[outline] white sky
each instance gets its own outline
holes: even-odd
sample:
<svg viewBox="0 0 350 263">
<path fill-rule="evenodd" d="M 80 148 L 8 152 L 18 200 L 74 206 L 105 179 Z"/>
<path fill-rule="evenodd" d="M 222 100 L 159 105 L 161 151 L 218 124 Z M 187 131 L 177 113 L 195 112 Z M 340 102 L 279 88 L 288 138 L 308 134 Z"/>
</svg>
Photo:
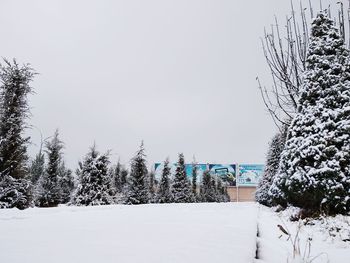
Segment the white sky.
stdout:
<svg viewBox="0 0 350 263">
<path fill-rule="evenodd" d="M 189 163 L 195 154 L 197 161 L 217 163 L 263 163 L 268 142 L 276 130 L 262 103 L 255 78 L 258 74 L 268 86 L 268 75 L 260 43 L 264 27 L 272 23 L 275 15 L 283 18 L 289 13 L 290 0 L 253 0 L 249 1 L 215 0 L 104 0 L 88 1 L 48 0 L 32 1 L 0 0 L 0 57 L 15 58 L 21 63 L 30 63 L 40 73 L 32 84 L 37 94 L 31 97 L 32 116 L 30 123 L 37 127 L 28 132 L 34 144 L 29 148 L 32 156 L 37 152 L 40 139 L 39 128 L 45 137 L 50 136 L 58 127 L 65 145 L 65 158 L 69 167 L 75 169 L 78 162 L 95 140 L 101 152 L 112 148 L 112 161 L 128 162 L 138 148 L 141 140 L 145 141 L 149 164 L 155 161 L 162 161 L 168 156 L 175 162 L 179 152 L 183 152 Z M 315 0 L 315 7 L 320 2 Z"/>
</svg>

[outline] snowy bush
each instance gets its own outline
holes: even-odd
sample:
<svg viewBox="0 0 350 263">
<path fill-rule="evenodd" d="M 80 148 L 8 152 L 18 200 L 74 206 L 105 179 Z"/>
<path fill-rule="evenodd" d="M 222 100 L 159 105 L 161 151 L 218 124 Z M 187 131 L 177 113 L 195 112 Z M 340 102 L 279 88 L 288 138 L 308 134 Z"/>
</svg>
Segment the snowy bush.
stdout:
<svg viewBox="0 0 350 263">
<path fill-rule="evenodd" d="M 13 208 L 15 207 L 19 209 L 24 209 L 32 205 L 33 197 L 32 195 L 33 189 L 32 185 L 29 180 L 23 179 L 15 179 L 10 176 L 4 176 L 0 182 L 0 208 Z"/>
</svg>

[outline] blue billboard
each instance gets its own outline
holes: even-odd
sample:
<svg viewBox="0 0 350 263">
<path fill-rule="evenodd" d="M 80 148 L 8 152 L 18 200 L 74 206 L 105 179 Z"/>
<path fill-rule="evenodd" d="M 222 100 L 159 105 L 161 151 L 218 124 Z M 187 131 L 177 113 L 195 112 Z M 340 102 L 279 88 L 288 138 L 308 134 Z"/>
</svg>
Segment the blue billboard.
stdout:
<svg viewBox="0 0 350 263">
<path fill-rule="evenodd" d="M 264 165 L 258 164 L 240 164 L 239 167 L 238 182 L 238 186 L 252 186 L 256 187 L 258 184 L 259 180 L 263 173 L 264 169 Z"/>
<path fill-rule="evenodd" d="M 162 163 L 155 163 L 155 176 L 156 180 L 160 180 L 164 166 L 164 164 Z M 200 181 L 202 177 L 203 173 L 207 168 L 207 165 L 205 164 L 197 164 L 197 173 L 198 181 Z M 186 174 L 190 181 L 192 179 L 193 165 L 191 164 L 185 164 Z M 171 169 L 171 174 L 174 175 L 176 170 L 177 164 L 175 163 L 171 164 L 169 164 L 169 165 Z"/>
<path fill-rule="evenodd" d="M 236 165 L 234 164 L 209 164 L 209 172 L 214 176 L 221 178 L 221 179 L 225 185 L 230 186 L 236 186 Z"/>
<path fill-rule="evenodd" d="M 262 176 L 264 169 L 264 165 L 258 164 L 201 164 L 197 164 L 198 170 L 197 169 L 198 182 L 200 182 L 202 178 L 204 171 L 208 170 L 212 176 L 220 178 L 225 185 L 230 186 L 247 186 L 256 187 L 261 176 Z M 155 163 L 155 178 L 159 181 L 161 177 L 164 166 L 163 163 Z M 187 178 L 188 177 L 190 181 L 192 178 L 193 164 L 185 164 Z M 169 164 L 171 169 L 171 175 L 174 175 L 176 170 L 177 164 L 175 163 L 173 164 Z"/>
</svg>

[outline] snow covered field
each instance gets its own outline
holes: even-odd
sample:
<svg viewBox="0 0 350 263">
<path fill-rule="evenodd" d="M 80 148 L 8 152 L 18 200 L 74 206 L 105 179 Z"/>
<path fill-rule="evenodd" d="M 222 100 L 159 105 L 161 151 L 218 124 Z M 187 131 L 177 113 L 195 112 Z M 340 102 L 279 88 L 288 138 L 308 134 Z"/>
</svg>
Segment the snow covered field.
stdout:
<svg viewBox="0 0 350 263">
<path fill-rule="evenodd" d="M 85 262 L 115 263 L 162 262 L 186 263 L 202 262 L 218 262 L 222 263 L 229 262 L 241 263 L 252 262 L 256 252 L 257 206 L 252 204 L 215 203 L 217 204 L 183 204 L 124 206 L 120 205 L 93 207 L 34 208 L 21 211 L 15 209 L 7 210 L 0 210 L 0 262 L 23 263 L 74 263 Z"/>
<path fill-rule="evenodd" d="M 208 262 L 263 263 L 278 263 L 291 262 L 293 247 L 288 237 L 277 228 L 278 223 L 291 233 L 293 239 L 297 231 L 298 222 L 288 222 L 291 210 L 278 214 L 269 209 L 252 203 L 219 203 L 201 204 L 157 204 L 134 206 L 117 205 L 93 207 L 80 207 L 34 208 L 21 211 L 16 209 L 0 210 L 0 262 L 23 263 L 63 263 L 96 262 L 107 263 L 111 262 L 126 263 L 150 262 L 155 263 L 173 262 L 180 263 Z M 350 238 L 350 217 L 339 216 L 335 219 L 329 219 L 325 222 L 314 221 L 315 225 L 302 227 L 300 231 L 300 250 L 303 255 L 306 241 L 311 237 L 311 249 L 305 258 L 310 261 L 294 261 L 298 262 L 310 262 L 313 257 L 317 256 L 313 263 L 331 262 L 338 263 L 348 263 L 350 256 L 350 242 L 340 240 Z M 332 226 L 340 226 L 339 232 L 333 230 L 334 237 L 328 235 Z M 259 260 L 255 260 L 258 239 Z M 257 225 L 259 230 L 259 236 L 257 239 Z"/>
</svg>

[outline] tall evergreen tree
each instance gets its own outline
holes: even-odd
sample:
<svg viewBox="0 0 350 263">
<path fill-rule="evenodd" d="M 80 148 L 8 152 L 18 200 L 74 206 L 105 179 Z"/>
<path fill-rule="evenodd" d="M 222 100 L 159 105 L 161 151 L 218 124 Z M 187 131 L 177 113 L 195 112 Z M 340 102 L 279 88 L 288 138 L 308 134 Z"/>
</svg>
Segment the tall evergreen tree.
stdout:
<svg viewBox="0 0 350 263">
<path fill-rule="evenodd" d="M 149 172 L 148 177 L 148 181 L 149 195 L 150 201 L 153 202 L 155 201 L 155 194 L 156 184 L 155 175 L 155 171 L 153 169 Z"/>
<path fill-rule="evenodd" d="M 120 184 L 121 190 L 118 194 L 117 192 L 117 197 L 119 197 L 117 201 L 119 203 L 127 203 L 128 190 L 129 186 L 128 179 L 129 181 L 129 172 L 124 165 L 121 165 L 120 176 Z"/>
<path fill-rule="evenodd" d="M 109 158 L 109 153 L 101 154 L 96 150 L 96 146 L 94 144 L 86 155 L 82 163 L 79 164 L 79 169 L 77 170 L 77 174 L 79 178 L 78 184 L 76 189 L 72 196 L 71 203 L 72 204 L 80 206 L 87 206 L 104 205 L 111 204 L 114 202 L 113 198 L 115 194 L 115 190 L 113 186 L 112 178 L 108 172 Z"/>
<path fill-rule="evenodd" d="M 195 158 L 192 164 L 192 192 L 195 200 L 199 199 L 198 198 L 197 189 L 197 185 L 198 169 L 198 165 L 196 161 L 195 162 Z"/>
<path fill-rule="evenodd" d="M 65 164 L 62 160 L 61 163 L 59 167 L 59 186 L 61 190 L 61 203 L 67 203 L 70 201 L 73 191 L 75 187 L 75 180 L 71 170 L 66 168 Z"/>
<path fill-rule="evenodd" d="M 126 203 L 129 204 L 144 204 L 148 203 L 150 198 L 149 194 L 148 181 L 147 183 L 148 172 L 146 164 L 144 145 L 142 141 L 140 148 L 134 157 L 131 162 L 131 170 L 129 179 L 128 184 L 127 198 Z"/>
<path fill-rule="evenodd" d="M 38 181 L 43 174 L 45 170 L 45 156 L 43 150 L 44 143 L 41 135 L 41 139 L 40 148 L 38 154 L 36 154 L 35 158 L 31 161 L 30 168 L 30 173 L 31 181 L 34 187 L 36 186 Z"/>
<path fill-rule="evenodd" d="M 43 151 L 39 151 L 39 152 L 32 161 L 30 167 L 30 169 L 31 181 L 33 185 L 36 185 L 41 176 L 44 174 L 45 168 L 45 160 L 44 153 L 41 152 Z"/>
<path fill-rule="evenodd" d="M 127 184 L 127 180 L 129 172 L 128 171 L 124 166 L 121 167 L 120 178 L 120 182 L 121 184 L 123 190 Z"/>
<path fill-rule="evenodd" d="M 216 191 L 215 180 L 211 175 L 209 171 L 207 170 L 205 171 L 204 171 L 201 185 L 200 192 L 200 198 L 202 202 L 216 202 L 218 198 L 218 195 Z"/>
<path fill-rule="evenodd" d="M 285 147 L 282 153 L 279 171 L 275 178 L 270 191 L 275 201 L 283 204 L 288 203 L 303 208 L 315 210 L 320 209 L 329 213 L 345 213 L 350 212 L 350 82 L 349 51 L 345 48 L 344 41 L 334 26 L 334 22 L 324 13 L 319 13 L 312 23 L 310 43 L 307 58 L 307 66 L 303 85 L 300 94 L 298 111 L 290 126 Z"/>
<path fill-rule="evenodd" d="M 217 202 L 229 202 L 230 200 L 230 198 L 227 191 L 227 188 L 223 183 L 221 178 L 217 177 L 216 188 L 217 198 Z"/>
<path fill-rule="evenodd" d="M 24 130 L 26 127 L 26 120 L 30 113 L 28 103 L 28 95 L 33 92 L 30 84 L 35 74 L 32 68 L 28 65 L 19 66 L 15 59 L 11 62 L 4 60 L 4 64 L 0 66 L 0 208 L 9 208 L 16 207 L 22 209 L 26 208 L 32 204 L 32 186 L 30 182 L 29 173 L 27 165 L 27 146 L 29 139 L 24 137 Z"/>
<path fill-rule="evenodd" d="M 189 203 L 194 201 L 194 197 L 193 196 L 191 187 L 190 182 L 187 177 L 186 172 L 185 162 L 184 155 L 180 153 L 176 168 L 175 175 L 172 184 L 171 188 L 172 192 L 173 200 L 176 203 Z"/>
<path fill-rule="evenodd" d="M 171 203 L 172 201 L 172 197 L 170 187 L 170 183 L 171 169 L 169 163 L 169 159 L 167 158 L 164 163 L 164 167 L 163 168 L 161 177 L 157 193 L 157 197 L 156 202 L 161 203 Z"/>
<path fill-rule="evenodd" d="M 117 165 L 116 165 L 113 167 L 111 167 L 110 172 L 112 178 L 113 184 L 118 195 L 120 199 L 122 199 L 126 197 L 124 196 L 127 191 L 127 183 L 128 171 L 125 167 L 125 166 L 121 164 L 119 160 L 118 159 Z"/>
<path fill-rule="evenodd" d="M 264 205 L 269 206 L 273 205 L 271 196 L 269 194 L 269 190 L 272 184 L 274 178 L 278 171 L 282 151 L 283 151 L 286 139 L 288 129 L 288 125 L 283 125 L 281 133 L 280 131 L 274 136 L 269 144 L 269 149 L 267 155 L 266 163 L 265 167 L 264 172 L 258 184 L 256 193 L 255 194 L 256 201 Z"/>
<path fill-rule="evenodd" d="M 122 191 L 122 187 L 121 176 L 122 169 L 120 161 L 118 161 L 117 165 L 114 167 L 112 167 L 112 171 L 111 171 L 113 179 L 115 190 L 119 193 Z"/>
<path fill-rule="evenodd" d="M 61 201 L 61 188 L 59 183 L 60 169 L 60 165 L 62 161 L 62 154 L 63 144 L 59 137 L 58 129 L 56 130 L 52 140 L 46 143 L 47 164 L 45 171 L 39 180 L 36 192 L 36 205 L 42 207 L 48 207 L 57 206 Z"/>
</svg>

